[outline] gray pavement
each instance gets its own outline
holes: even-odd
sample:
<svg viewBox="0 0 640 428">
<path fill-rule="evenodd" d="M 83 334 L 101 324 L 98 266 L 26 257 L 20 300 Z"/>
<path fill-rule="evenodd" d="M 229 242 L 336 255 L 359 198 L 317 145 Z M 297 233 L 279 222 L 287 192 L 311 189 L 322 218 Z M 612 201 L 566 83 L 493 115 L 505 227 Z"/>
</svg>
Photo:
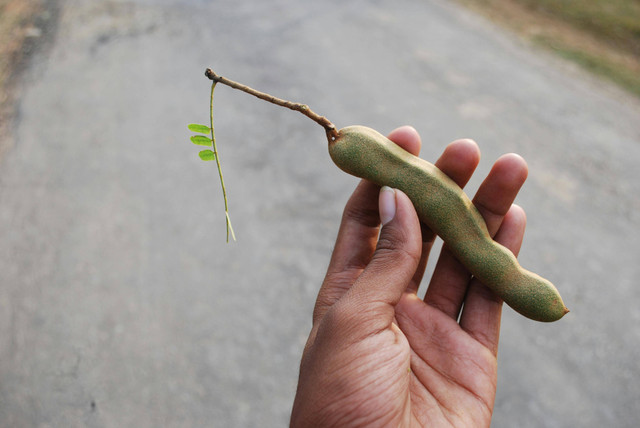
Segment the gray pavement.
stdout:
<svg viewBox="0 0 640 428">
<path fill-rule="evenodd" d="M 200 0 L 126 1 L 62 0 L 51 45 L 34 56 L 23 77 L 14 134 L 15 144 L 0 163 L 0 427 L 274 427 L 286 425 L 295 389 L 298 363 L 310 324 L 311 308 L 328 260 L 344 203 L 357 181 L 331 165 L 322 129 L 295 112 L 279 109 L 228 88 L 218 87 L 215 104 L 216 128 L 238 243 L 226 245 L 222 203 L 215 167 L 196 158 L 198 149 L 188 141 L 187 122 L 207 122 L 209 83 L 202 74 L 206 67 L 275 95 L 303 102 L 341 126 L 363 123 L 386 133 L 398 125 L 413 124 L 424 138 L 423 158 L 434 160 L 450 140 L 468 136 L 479 142 L 484 158 L 467 191 L 472 193 L 499 154 L 518 152 L 529 162 L 530 176 L 517 202 L 527 210 L 529 223 L 520 262 L 555 282 L 572 312 L 556 324 L 539 324 L 504 309 L 494 427 L 635 427 L 640 410 L 640 286 L 640 196 L 640 102 L 545 53 L 536 50 L 450 2 L 435 0 L 383 2 L 208 1 Z"/>
</svg>

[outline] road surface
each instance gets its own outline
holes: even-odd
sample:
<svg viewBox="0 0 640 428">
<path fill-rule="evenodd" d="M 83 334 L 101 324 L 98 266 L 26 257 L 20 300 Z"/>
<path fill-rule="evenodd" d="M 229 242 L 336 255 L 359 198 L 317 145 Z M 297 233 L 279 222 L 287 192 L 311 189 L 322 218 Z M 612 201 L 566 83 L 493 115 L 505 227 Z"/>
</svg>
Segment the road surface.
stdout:
<svg viewBox="0 0 640 428">
<path fill-rule="evenodd" d="M 461 137 L 475 138 L 482 151 L 481 167 L 467 189 L 471 195 L 496 158 L 506 152 L 518 152 L 529 162 L 530 178 L 516 201 L 528 212 L 528 228 L 520 259 L 522 265 L 554 281 L 572 312 L 556 324 L 535 323 L 504 309 L 494 427 L 636 427 L 639 412 L 640 308 L 640 196 L 640 101 L 519 40 L 449 1 L 431 0 L 386 2 L 204 1 L 200 0 L 120 1 L 59 0 L 51 40 L 33 56 L 22 78 L 13 147 L 0 161 L 0 425 L 8 427 L 237 427 L 286 426 L 296 385 L 297 366 L 310 325 L 311 309 L 328 261 L 344 203 L 357 182 L 331 165 L 322 129 L 296 112 L 280 109 L 225 87 L 216 88 L 215 121 L 237 243 L 225 245 L 224 211 L 215 166 L 199 160 L 185 125 L 208 120 L 209 83 L 202 73 L 207 68 L 278 96 L 306 103 L 338 125 L 364 124 L 385 132 L 404 124 L 414 125 L 424 138 L 422 157 L 434 161 L 448 142 Z"/>
</svg>

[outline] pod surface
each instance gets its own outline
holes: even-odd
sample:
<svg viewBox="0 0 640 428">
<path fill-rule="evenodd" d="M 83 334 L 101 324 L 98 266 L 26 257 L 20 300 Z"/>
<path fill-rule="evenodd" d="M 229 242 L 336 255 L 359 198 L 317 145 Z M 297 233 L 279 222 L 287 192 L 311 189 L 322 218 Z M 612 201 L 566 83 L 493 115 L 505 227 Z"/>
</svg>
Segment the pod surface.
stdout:
<svg viewBox="0 0 640 428">
<path fill-rule="evenodd" d="M 421 220 L 443 239 L 452 253 L 471 273 L 492 290 L 506 303 L 519 313 L 530 319 L 548 322 L 558 320 L 568 312 L 555 286 L 547 280 L 521 267 L 513 253 L 490 237 L 483 218 L 472 202 L 458 185 L 434 165 L 409 153 L 373 129 L 362 126 L 350 126 L 340 130 L 338 139 L 329 140 L 329 153 L 335 164 L 344 171 L 352 175 L 369 180 L 381 186 L 386 185 L 403 191 L 411 200 Z"/>
</svg>

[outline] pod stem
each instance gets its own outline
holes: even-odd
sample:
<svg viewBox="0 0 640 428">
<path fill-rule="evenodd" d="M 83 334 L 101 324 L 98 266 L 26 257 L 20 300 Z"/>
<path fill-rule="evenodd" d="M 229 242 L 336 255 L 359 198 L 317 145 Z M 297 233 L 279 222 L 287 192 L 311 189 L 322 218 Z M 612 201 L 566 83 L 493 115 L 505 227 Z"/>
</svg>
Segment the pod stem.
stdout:
<svg viewBox="0 0 640 428">
<path fill-rule="evenodd" d="M 244 92 L 276 105 L 300 112 L 317 123 L 324 128 L 329 139 L 333 141 L 339 136 L 338 132 L 334 124 L 325 117 L 318 114 L 313 111 L 305 104 L 297 103 L 281 99 L 266 93 L 258 91 L 252 88 L 218 75 L 212 69 L 207 68 L 204 75 L 215 83 L 218 82 L 230 87 Z"/>
<path fill-rule="evenodd" d="M 210 123 L 212 146 L 221 184 L 224 202 L 227 236 L 226 240 L 229 242 L 230 235 L 235 242 L 236 239 L 231 223 L 228 210 L 228 201 L 220 162 L 215 137 L 213 119 L 213 102 L 214 90 L 217 82 L 213 81 L 211 86 L 210 105 Z"/>
</svg>

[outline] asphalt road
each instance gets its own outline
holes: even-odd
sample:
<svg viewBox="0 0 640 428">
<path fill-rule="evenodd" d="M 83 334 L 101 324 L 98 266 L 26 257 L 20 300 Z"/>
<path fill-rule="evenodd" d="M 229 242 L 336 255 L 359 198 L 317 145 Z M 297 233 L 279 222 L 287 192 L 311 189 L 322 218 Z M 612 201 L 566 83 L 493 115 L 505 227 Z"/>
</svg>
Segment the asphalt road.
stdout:
<svg viewBox="0 0 640 428">
<path fill-rule="evenodd" d="M 467 189 L 471 194 L 498 155 L 516 151 L 529 162 L 530 178 L 516 201 L 527 210 L 529 223 L 520 263 L 554 281 L 572 312 L 556 324 L 535 323 L 504 309 L 494 427 L 635 427 L 640 413 L 640 286 L 640 173 L 640 102 L 547 54 L 538 51 L 452 3 L 441 0 L 403 0 L 392 2 L 203 1 L 112 1 L 72 0 L 58 2 L 57 22 L 47 47 L 39 50 L 24 73 L 14 129 L 14 146 L 0 163 L 0 427 L 271 427 L 286 426 L 296 385 L 297 366 L 310 324 L 311 308 L 327 264 L 343 206 L 356 181 L 331 165 L 322 129 L 295 112 L 280 109 L 225 87 L 216 89 L 215 120 L 237 243 L 226 245 L 222 201 L 215 166 L 200 161 L 185 124 L 208 120 L 209 81 L 202 75 L 206 67 L 275 95 L 307 103 L 339 125 L 364 124 L 385 132 L 404 124 L 413 124 L 424 138 L 423 158 L 434 161 L 447 143 L 462 136 L 476 139 L 483 155 L 479 171 Z"/>
</svg>

